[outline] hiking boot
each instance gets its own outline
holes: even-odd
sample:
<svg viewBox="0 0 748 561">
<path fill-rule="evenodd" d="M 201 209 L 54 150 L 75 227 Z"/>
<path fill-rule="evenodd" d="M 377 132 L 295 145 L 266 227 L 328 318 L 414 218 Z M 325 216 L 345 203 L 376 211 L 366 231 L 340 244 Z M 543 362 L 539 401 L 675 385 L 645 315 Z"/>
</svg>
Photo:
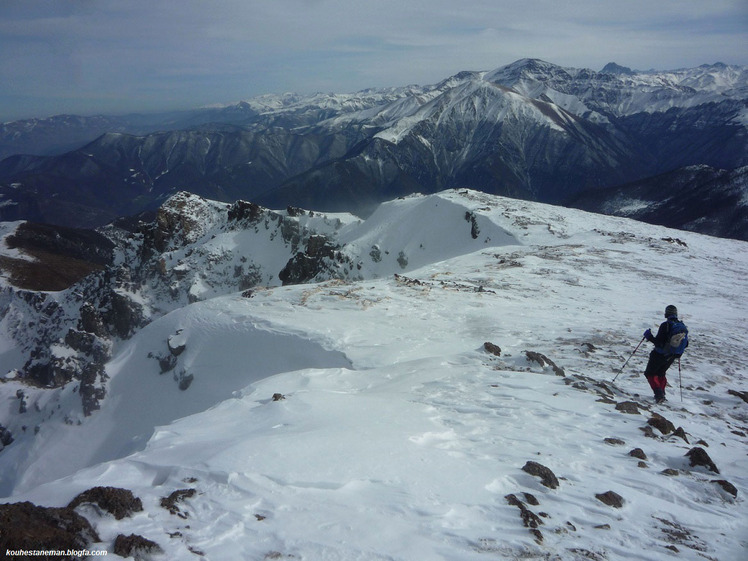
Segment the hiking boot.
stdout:
<svg viewBox="0 0 748 561">
<path fill-rule="evenodd" d="M 660 396 L 655 398 L 655 403 L 660 404 L 666 401 L 667 401 L 665 396 L 663 395 Z"/>
</svg>

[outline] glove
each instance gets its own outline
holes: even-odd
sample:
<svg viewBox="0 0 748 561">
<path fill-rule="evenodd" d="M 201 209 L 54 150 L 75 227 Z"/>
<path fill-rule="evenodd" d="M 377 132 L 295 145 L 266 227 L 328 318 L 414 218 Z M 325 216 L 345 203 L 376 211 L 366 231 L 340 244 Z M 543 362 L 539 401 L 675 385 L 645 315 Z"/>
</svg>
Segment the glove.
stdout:
<svg viewBox="0 0 748 561">
<path fill-rule="evenodd" d="M 648 329 L 644 332 L 643 337 L 647 339 L 653 338 L 652 337 L 651 329 Z"/>
</svg>

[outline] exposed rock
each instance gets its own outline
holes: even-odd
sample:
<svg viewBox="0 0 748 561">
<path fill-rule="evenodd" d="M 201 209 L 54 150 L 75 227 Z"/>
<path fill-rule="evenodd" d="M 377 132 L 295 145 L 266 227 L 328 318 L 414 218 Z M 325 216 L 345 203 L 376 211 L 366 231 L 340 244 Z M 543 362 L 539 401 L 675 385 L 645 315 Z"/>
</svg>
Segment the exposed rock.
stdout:
<svg viewBox="0 0 748 561">
<path fill-rule="evenodd" d="M 643 460 L 647 460 L 647 457 L 644 451 L 640 448 L 634 448 L 636 449 L 632 449 L 629 453 L 629 457 L 630 456 Z"/>
<path fill-rule="evenodd" d="M 685 441 L 687 443 L 689 443 L 687 436 L 684 429 L 682 427 L 678 427 L 673 433 L 673 436 L 675 436 L 679 437 Z"/>
<path fill-rule="evenodd" d="M 729 391 L 728 389 L 728 394 L 738 397 L 747 403 L 748 403 L 748 392 L 744 391 L 739 391 L 730 389 Z"/>
<path fill-rule="evenodd" d="M 133 534 L 126 536 L 119 534 L 115 540 L 113 553 L 122 557 L 132 557 L 137 561 L 143 561 L 148 558 L 151 554 L 162 553 L 163 549 L 158 544 L 139 535 Z"/>
<path fill-rule="evenodd" d="M 183 489 L 172 492 L 168 497 L 162 498 L 160 503 L 162 507 L 168 510 L 172 515 L 176 515 L 182 518 L 187 518 L 188 514 L 181 511 L 177 503 L 183 502 L 185 499 L 193 497 L 196 493 L 196 489 L 191 488 L 189 489 Z"/>
<path fill-rule="evenodd" d="M 657 526 L 661 531 L 665 540 L 671 544 L 681 545 L 698 552 L 706 552 L 707 548 L 706 543 L 696 536 L 692 534 L 690 530 L 674 520 L 653 516 L 654 519 L 660 522 Z M 673 545 L 667 548 L 675 552 L 680 551 Z"/>
<path fill-rule="evenodd" d="M 143 511 L 143 506 L 141 500 L 133 495 L 131 491 L 126 489 L 111 487 L 94 487 L 80 494 L 73 499 L 67 508 L 73 509 L 80 505 L 89 503 L 97 505 L 102 509 L 110 513 L 118 520 L 131 516 L 133 513 Z"/>
<path fill-rule="evenodd" d="M 505 495 L 505 498 L 510 505 L 517 506 L 520 510 L 522 520 L 525 527 L 530 528 L 531 533 L 533 534 L 538 542 L 543 542 L 543 536 L 538 527 L 544 523 L 541 518 L 530 510 L 526 505 L 513 494 Z"/>
<path fill-rule="evenodd" d="M 643 432 L 646 437 L 650 438 L 657 439 L 658 437 L 655 433 L 653 428 L 651 426 L 647 425 L 639 428 Z"/>
<path fill-rule="evenodd" d="M 286 398 L 283 394 L 279 393 L 274 393 L 272 397 L 273 402 L 274 401 L 278 401 L 285 400 Z"/>
<path fill-rule="evenodd" d="M 631 414 L 640 414 L 639 407 L 637 403 L 632 401 L 623 401 L 625 402 L 620 402 L 616 404 L 615 409 L 624 413 Z"/>
<path fill-rule="evenodd" d="M 537 498 L 533 495 L 529 493 L 525 492 L 524 491 L 523 495 L 527 503 L 534 506 L 538 506 L 539 502 Z"/>
<path fill-rule="evenodd" d="M 545 466 L 533 461 L 529 461 L 523 466 L 522 470 L 531 475 L 539 477 L 543 485 L 552 489 L 556 489 L 559 485 L 558 480 L 553 472 Z"/>
<path fill-rule="evenodd" d="M 333 274 L 334 264 L 346 261 L 345 257 L 338 251 L 338 246 L 332 244 L 324 235 L 312 235 L 307 242 L 306 252 L 298 253 L 290 259 L 284 268 L 279 272 L 278 277 L 284 285 L 305 283 L 312 280 L 323 271 L 328 271 L 332 277 L 337 277 Z"/>
<path fill-rule="evenodd" d="M 30 502 L 0 504 L 0 550 L 4 555 L 7 550 L 60 550 L 65 551 L 86 549 L 91 543 L 100 541 L 99 536 L 86 519 L 69 508 L 48 508 L 35 505 Z M 78 559 L 77 555 L 62 556 L 58 559 L 70 560 Z"/>
<path fill-rule="evenodd" d="M 607 556 L 603 553 L 599 553 L 582 548 L 569 548 L 568 551 L 574 555 L 574 559 L 584 560 L 591 561 L 607 561 Z"/>
<path fill-rule="evenodd" d="M 699 447 L 694 447 L 685 454 L 689 458 L 690 466 L 693 467 L 702 466 L 719 475 L 720 471 L 704 449 Z"/>
<path fill-rule="evenodd" d="M 81 307 L 80 312 L 79 329 L 86 332 L 101 338 L 107 337 L 108 333 L 102 317 L 98 310 L 90 302 L 86 302 Z"/>
<path fill-rule="evenodd" d="M 672 468 L 667 468 L 661 471 L 662 474 L 670 477 L 679 476 L 680 474 L 679 470 Z"/>
<path fill-rule="evenodd" d="M 596 498 L 605 504 L 617 508 L 621 508 L 625 502 L 623 498 L 618 494 L 613 491 L 609 491 L 601 494 L 595 494 Z"/>
<path fill-rule="evenodd" d="M 0 423 L 0 451 L 6 446 L 10 445 L 14 440 L 10 430 L 9 430 Z"/>
<path fill-rule="evenodd" d="M 541 353 L 536 352 L 532 351 L 525 351 L 525 354 L 528 360 L 528 361 L 537 362 L 541 367 L 550 366 L 553 370 L 556 375 L 561 376 L 565 376 L 564 370 L 556 365 L 553 361 L 546 356 Z"/>
<path fill-rule="evenodd" d="M 108 321 L 113 327 L 115 334 L 123 339 L 129 338 L 137 328 L 141 327 L 146 323 L 142 305 L 132 300 L 124 294 L 117 292 L 112 292 L 110 296 L 110 310 L 105 316 Z"/>
<path fill-rule="evenodd" d="M 658 430 L 663 434 L 669 434 L 675 431 L 675 427 L 673 423 L 668 420 L 664 417 L 656 413 L 653 413 L 653 416 L 647 421 L 648 425 L 652 426 Z"/>
<path fill-rule="evenodd" d="M 204 233 L 204 227 L 201 219 L 210 203 L 202 197 L 182 190 L 171 197 L 158 209 L 154 225 L 149 227 L 148 236 L 152 246 L 161 254 L 171 248 L 180 247 L 195 241 Z"/>
<path fill-rule="evenodd" d="M 610 445 L 617 446 L 621 445 L 625 445 L 625 441 L 621 439 L 617 438 L 610 437 L 604 439 L 604 442 Z"/>
<path fill-rule="evenodd" d="M 473 239 L 477 239 L 480 233 L 480 230 L 477 223 L 476 215 L 472 212 L 466 210 L 465 216 L 465 220 L 471 224 L 471 236 Z"/>
<path fill-rule="evenodd" d="M 728 481 L 724 480 L 712 480 L 712 483 L 718 484 L 723 490 L 731 495 L 736 498 L 737 498 L 738 491 L 736 487 Z"/>
<path fill-rule="evenodd" d="M 101 385 L 96 385 L 106 379 L 105 369 L 103 363 L 87 363 L 84 367 L 80 377 L 81 382 L 79 391 L 82 403 L 84 416 L 89 416 L 95 411 L 101 408 L 99 402 L 106 396 L 106 389 Z"/>
<path fill-rule="evenodd" d="M 248 221 L 250 225 L 258 222 L 262 216 L 265 209 L 257 204 L 241 200 L 239 200 L 229 207 L 227 216 L 229 221 Z"/>
<path fill-rule="evenodd" d="M 485 342 L 484 345 L 484 349 L 491 354 L 501 357 L 501 348 L 497 345 L 494 344 L 490 342 Z"/>
</svg>

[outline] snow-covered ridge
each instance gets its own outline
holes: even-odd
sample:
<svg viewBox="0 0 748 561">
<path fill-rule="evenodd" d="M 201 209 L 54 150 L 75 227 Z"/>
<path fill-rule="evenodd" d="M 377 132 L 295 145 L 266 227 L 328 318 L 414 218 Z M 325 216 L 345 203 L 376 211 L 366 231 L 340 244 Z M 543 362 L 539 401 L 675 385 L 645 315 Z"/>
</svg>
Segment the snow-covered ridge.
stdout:
<svg viewBox="0 0 748 561">
<path fill-rule="evenodd" d="M 117 534 L 139 534 L 159 544 L 169 559 L 361 559 L 365 560 L 606 559 L 672 559 L 740 559 L 748 546 L 741 531 L 746 525 L 746 405 L 734 391 L 744 389 L 746 343 L 722 344 L 745 321 L 748 262 L 745 244 L 583 212 L 460 190 L 392 200 L 363 222 L 350 215 L 328 216 L 294 209 L 271 211 L 247 204 L 224 205 L 181 195 L 164 206 L 159 251 L 148 258 L 158 275 L 120 288 L 165 311 L 128 339 L 118 339 L 106 367 L 109 391 L 94 414 L 83 418 L 74 382 L 54 391 L 30 388 L 11 378 L 0 384 L 0 423 L 12 418 L 15 441 L 0 452 L 0 471 L 10 503 L 27 499 L 46 506 L 63 506 L 81 491 L 98 484 L 129 488 L 143 501 L 144 511 L 119 521 L 97 508 L 81 507 L 103 540 L 94 548 L 109 548 Z M 669 405 L 653 408 L 641 372 L 647 356 L 643 346 L 615 382 L 611 382 L 647 327 L 655 327 L 666 304 L 677 303 L 691 330 L 692 344 L 683 359 L 681 402 L 677 369 L 670 373 Z M 247 291 L 216 284 L 189 304 L 181 297 L 195 282 L 216 283 L 225 275 L 216 257 L 244 256 L 256 263 L 281 263 L 293 250 L 309 257 L 332 252 L 313 283 L 281 286 L 278 278 Z M 196 494 L 178 505 L 185 519 L 160 507 L 162 497 L 190 487 Z M 708 451 L 721 473 L 690 464 L 685 454 L 696 445 Z M 530 461 L 544 465 L 559 477 L 554 489 L 522 469 Z M 662 433 L 646 423 L 657 412 L 684 430 L 685 438 Z M 135 273 L 134 260 L 148 239 L 144 234 L 120 256 Z M 566 376 L 528 359 L 527 350 L 545 354 Z M 619 509 L 595 497 L 613 491 L 624 499 Z M 616 404 L 634 401 L 640 414 L 624 413 Z M 501 347 L 500 357 L 483 350 L 486 340 Z M 713 481 L 719 479 L 735 486 L 737 498 Z M 12 343 L 6 323 L 2 341 Z M 508 500 L 512 494 L 530 514 Z M 199 231 L 189 226 L 204 215 Z M 528 529 L 522 520 L 541 520 Z"/>
</svg>

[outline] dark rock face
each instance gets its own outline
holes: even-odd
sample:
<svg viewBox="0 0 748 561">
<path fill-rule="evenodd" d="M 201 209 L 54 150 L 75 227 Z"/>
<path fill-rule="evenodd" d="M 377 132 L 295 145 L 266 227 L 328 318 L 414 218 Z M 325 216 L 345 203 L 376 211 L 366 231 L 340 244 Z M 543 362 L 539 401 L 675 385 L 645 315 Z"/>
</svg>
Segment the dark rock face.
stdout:
<svg viewBox="0 0 748 561">
<path fill-rule="evenodd" d="M 634 448 L 636 449 L 632 449 L 629 453 L 630 456 L 637 458 L 641 460 L 647 460 L 647 457 L 644 451 L 640 448 Z"/>
<path fill-rule="evenodd" d="M 130 534 L 128 537 L 120 533 L 115 540 L 114 545 L 114 553 L 125 558 L 133 557 L 137 560 L 141 559 L 152 554 L 162 553 L 163 549 L 156 543 L 141 536 L 136 534 Z"/>
<path fill-rule="evenodd" d="M 715 473 L 719 474 L 720 472 L 706 451 L 700 447 L 693 447 L 686 455 L 689 459 L 690 466 L 693 467 L 702 466 Z"/>
<path fill-rule="evenodd" d="M 531 475 L 539 477 L 543 485 L 552 489 L 556 489 L 559 485 L 558 480 L 553 472 L 545 466 L 533 461 L 529 461 L 523 466 L 522 470 Z"/>
<path fill-rule="evenodd" d="M 0 424 L 0 451 L 6 446 L 10 445 L 14 440 L 11 433 L 7 428 Z"/>
<path fill-rule="evenodd" d="M 162 498 L 160 503 L 162 507 L 166 509 L 173 515 L 179 516 L 181 518 L 188 518 L 188 514 L 182 511 L 179 506 L 183 501 L 194 496 L 198 492 L 193 488 L 185 489 L 177 490 L 170 494 L 168 497 Z"/>
<path fill-rule="evenodd" d="M 565 376 L 564 370 L 558 366 L 550 359 L 544 354 L 532 351 L 524 351 L 528 361 L 536 362 L 542 367 L 549 366 L 553 369 L 554 373 L 558 376 Z"/>
<path fill-rule="evenodd" d="M 524 526 L 531 529 L 529 530 L 535 537 L 538 542 L 543 542 L 543 536 L 538 526 L 543 525 L 542 519 L 534 513 L 520 500 L 514 494 L 510 494 L 505 497 L 508 504 L 518 507 L 520 509 L 520 513 Z"/>
<path fill-rule="evenodd" d="M 733 484 L 728 481 L 724 480 L 713 480 L 712 482 L 720 486 L 723 490 L 731 495 L 735 498 L 737 498 L 738 492 L 737 488 Z"/>
<path fill-rule="evenodd" d="M 673 433 L 676 429 L 673 423 L 668 420 L 662 416 L 656 413 L 646 422 L 651 426 L 655 428 L 665 435 Z"/>
<path fill-rule="evenodd" d="M 296 254 L 279 273 L 278 277 L 284 285 L 299 284 L 312 281 L 323 272 L 333 279 L 340 276 L 335 270 L 345 264 L 352 266 L 348 258 L 341 254 L 338 246 L 330 242 L 324 235 L 311 235 L 307 241 L 305 252 Z"/>
<path fill-rule="evenodd" d="M 69 508 L 48 508 L 35 505 L 29 502 L 5 504 L 0 505 L 0 550 L 4 553 L 8 550 L 79 550 L 88 548 L 91 543 L 100 541 L 99 537 L 87 520 Z M 64 556 L 59 559 L 77 559 L 77 556 Z"/>
<path fill-rule="evenodd" d="M 639 414 L 639 410 L 637 402 L 628 401 L 624 401 L 626 402 L 621 402 L 616 404 L 616 410 L 629 414 Z"/>
<path fill-rule="evenodd" d="M 132 491 L 125 489 L 110 487 L 94 487 L 80 494 L 71 501 L 67 508 L 73 509 L 80 505 L 89 503 L 97 505 L 102 509 L 110 513 L 118 520 L 131 516 L 133 513 L 143 511 L 143 506 L 141 500 L 133 495 Z"/>
<path fill-rule="evenodd" d="M 609 506 L 616 508 L 622 508 L 625 501 L 620 495 L 612 491 L 607 491 L 607 492 L 595 495 L 598 500 Z"/>
</svg>

